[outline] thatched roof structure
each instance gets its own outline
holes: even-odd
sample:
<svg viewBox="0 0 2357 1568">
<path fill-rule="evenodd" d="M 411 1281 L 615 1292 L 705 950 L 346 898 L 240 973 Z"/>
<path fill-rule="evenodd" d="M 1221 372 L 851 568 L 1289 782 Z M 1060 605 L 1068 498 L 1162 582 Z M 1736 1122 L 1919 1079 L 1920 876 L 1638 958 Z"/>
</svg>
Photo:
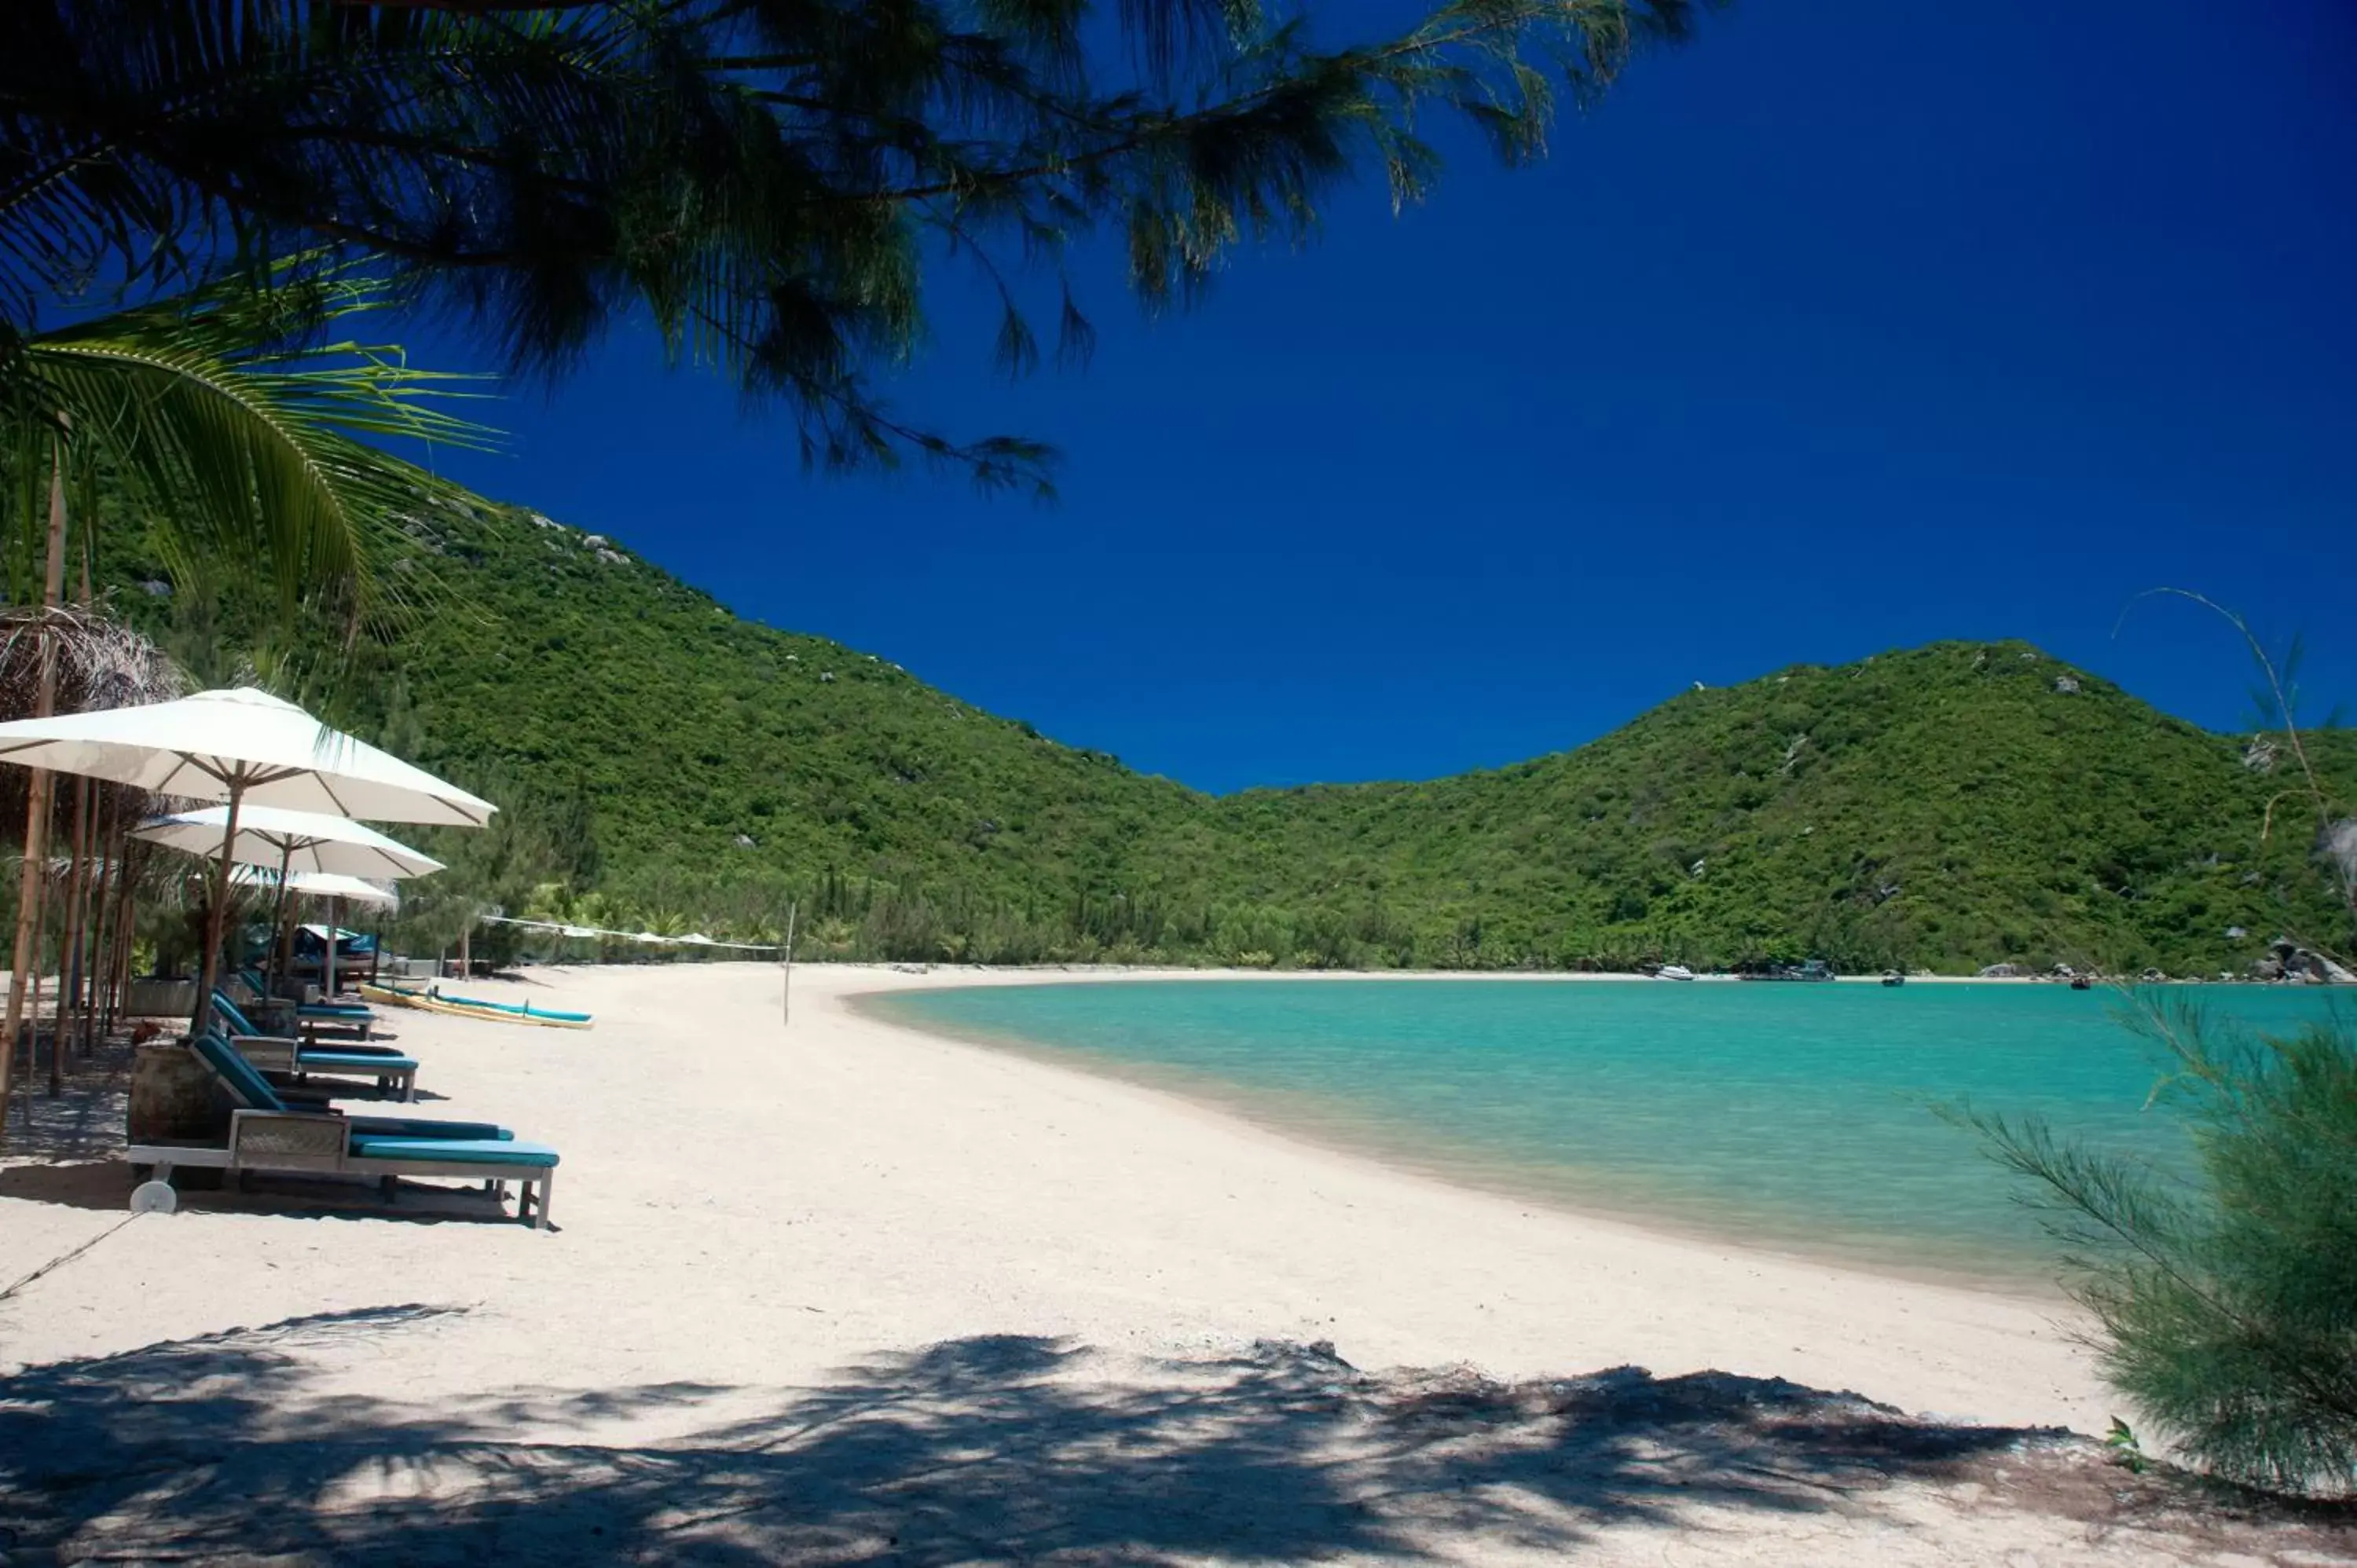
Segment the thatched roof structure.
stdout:
<svg viewBox="0 0 2357 1568">
<path fill-rule="evenodd" d="M 188 682 L 175 665 L 145 637 L 95 612 L 67 606 L 45 611 L 36 607 L 0 607 L 0 723 L 35 715 L 44 641 L 53 646 L 57 661 L 56 713 L 87 712 L 168 700 L 185 693 Z M 30 771 L 20 767 L 0 768 L 0 854 L 22 843 Z M 148 799 L 144 792 L 112 784 L 100 786 L 106 809 L 125 813 L 145 812 Z M 70 829 L 73 789 L 61 788 L 55 791 L 56 813 L 52 820 L 52 844 L 61 847 L 55 834 Z"/>
</svg>

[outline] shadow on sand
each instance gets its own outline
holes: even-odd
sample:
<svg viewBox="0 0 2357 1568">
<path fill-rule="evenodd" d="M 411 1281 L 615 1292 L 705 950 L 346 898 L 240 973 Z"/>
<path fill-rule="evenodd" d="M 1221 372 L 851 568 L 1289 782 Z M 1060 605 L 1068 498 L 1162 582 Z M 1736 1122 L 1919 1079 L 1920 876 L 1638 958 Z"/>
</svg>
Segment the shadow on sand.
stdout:
<svg viewBox="0 0 2357 1568">
<path fill-rule="evenodd" d="M 363 1565 L 611 1561 L 929 1564 L 986 1561 L 1286 1563 L 1346 1556 L 1436 1562 L 1469 1538 L 1538 1555 L 1573 1551 L 1604 1528 L 1679 1526 L 1698 1508 L 1741 1516 L 1856 1513 L 1893 1479 L 1955 1477 L 1993 1455 L 2045 1450 L 2051 1434 L 1920 1423 L 1853 1397 L 1714 1372 L 1662 1380 L 1636 1369 L 1512 1387 L 1462 1374 L 1367 1376 L 1319 1347 L 1265 1344 L 1240 1357 L 1175 1362 L 1115 1359 L 1047 1337 L 979 1337 L 876 1359 L 814 1390 L 768 1391 L 670 1383 L 604 1391 L 522 1391 L 428 1406 L 385 1403 L 319 1388 L 321 1354 L 393 1351 L 430 1359 L 433 1346 L 393 1343 L 447 1309 L 405 1305 L 303 1318 L 100 1359 L 38 1366 L 0 1380 L 0 1526 L 15 1533 L 18 1562 L 94 1558 L 211 1563 L 286 1554 Z M 633 1420 L 670 1434 L 655 1444 L 620 1440 Z"/>
</svg>

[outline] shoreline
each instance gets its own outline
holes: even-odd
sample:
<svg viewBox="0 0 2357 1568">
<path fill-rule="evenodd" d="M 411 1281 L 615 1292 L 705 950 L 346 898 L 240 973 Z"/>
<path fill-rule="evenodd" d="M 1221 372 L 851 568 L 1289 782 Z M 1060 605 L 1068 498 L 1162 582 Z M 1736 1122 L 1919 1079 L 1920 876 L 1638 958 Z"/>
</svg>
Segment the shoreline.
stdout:
<svg viewBox="0 0 2357 1568">
<path fill-rule="evenodd" d="M 889 986 L 842 993 L 837 1001 L 852 1016 L 929 1040 L 1015 1058 L 1056 1071 L 1131 1087 L 1295 1146 L 1310 1158 L 1338 1157 L 1368 1164 L 1402 1177 L 1525 1206 L 1535 1205 L 1566 1218 L 1709 1249 L 1728 1249 L 1797 1266 L 1830 1268 L 1878 1279 L 1987 1294 L 2057 1311 L 2074 1310 L 2050 1272 L 2005 1269 L 2001 1263 L 1900 1263 L 1793 1239 L 1773 1242 L 1743 1234 L 1743 1221 L 1679 1215 L 1636 1199 L 1617 1206 L 1599 1191 L 1569 1192 L 1554 1187 L 1507 1162 L 1485 1164 L 1459 1150 L 1426 1156 L 1425 1148 L 1407 1137 L 1393 1140 L 1331 1130 L 1312 1115 L 1287 1115 L 1282 1097 L 1168 1064 L 1092 1057 L 1023 1037 L 891 1016 L 890 999 L 919 990 L 959 990 L 963 984 L 937 986 Z M 1157 972 L 1101 980 L 1103 984 L 1128 979 L 1147 984 L 1180 976 Z"/>
<path fill-rule="evenodd" d="M 1657 976 L 1624 972 L 1410 969 L 1406 970 L 1297 969 L 1068 963 L 1003 965 L 803 958 L 794 963 L 796 972 L 849 970 L 911 975 L 956 974 L 981 977 L 1054 977 L 1041 983 L 1133 980 L 1174 981 L 1195 979 L 1272 982 L 1510 982 L 1521 983 L 1792 984 L 1882 985 L 1880 974 L 1842 974 L 1830 981 L 1803 982 L 1754 980 L 1730 973 L 1698 973 L 1689 981 L 1663 981 Z M 2338 989 L 2306 983 L 2173 976 L 2159 981 L 2091 976 L 2095 989 L 2138 989 L 2187 986 L 2297 991 Z M 1967 986 L 2068 986 L 2068 983 L 2047 975 L 1997 976 L 1906 974 L 1906 985 Z M 645 964 L 585 965 L 581 968 L 667 968 L 682 966 L 657 961 Z"/>
<path fill-rule="evenodd" d="M 1826 1383 L 1921 1412 L 2097 1433 L 2119 1402 L 2096 1379 L 2091 1357 L 2076 1340 L 2082 1316 L 2059 1293 L 1868 1266 L 1665 1225 L 1653 1217 L 1598 1212 L 1409 1167 L 1366 1150 L 1336 1146 L 1203 1097 L 1024 1049 L 876 1016 L 862 1002 L 899 993 L 974 985 L 1269 977 L 1265 972 L 1142 969 L 1010 972 L 974 966 L 826 965 L 839 978 L 823 991 L 823 1004 L 854 1026 L 1067 1081 L 1070 1091 L 1175 1122 L 1209 1136 L 1248 1144 L 1272 1159 L 1469 1211 L 1540 1222 L 1620 1286 L 1691 1305 L 1697 1296 L 1716 1297 L 1711 1313 L 1747 1321 L 1744 1340 L 1781 1337 L 1792 1326 L 1777 1318 L 1777 1307 L 1803 1310 L 1813 1324 L 1839 1323 L 1835 1337 L 1888 1370 L 1882 1378 L 1848 1375 Z M 1611 1290 L 1606 1319 L 1631 1342 L 1659 1339 L 1658 1307 Z M 1823 1367 L 1800 1374 L 1724 1353 L 1693 1365 L 1818 1382 Z M 1539 1375 L 1540 1363 L 1468 1355 L 1466 1363 L 1504 1377 Z M 1402 981 L 1488 977 L 1392 972 Z M 1689 1336 L 1670 1332 L 1668 1340 L 1693 1356 Z M 1624 1355 L 1620 1359 L 1653 1367 L 1657 1359 Z M 1630 983 L 1643 976 L 1577 977 Z M 1915 1331 L 1935 1326 L 1936 1335 L 1918 1342 Z M 1995 1403 L 1975 1403 L 1974 1386 Z M 1324 971 L 1337 980 L 1361 976 Z"/>
</svg>

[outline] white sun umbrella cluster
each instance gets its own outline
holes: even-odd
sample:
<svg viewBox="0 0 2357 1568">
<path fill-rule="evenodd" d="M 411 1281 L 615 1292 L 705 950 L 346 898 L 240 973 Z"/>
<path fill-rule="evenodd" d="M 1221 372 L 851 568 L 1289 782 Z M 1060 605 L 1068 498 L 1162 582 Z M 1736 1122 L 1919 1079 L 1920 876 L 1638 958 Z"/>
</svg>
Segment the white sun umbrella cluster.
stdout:
<svg viewBox="0 0 2357 1568">
<path fill-rule="evenodd" d="M 233 868 L 232 880 L 240 886 L 302 897 L 320 897 L 398 908 L 400 892 L 390 881 L 374 881 L 356 876 L 328 873 L 296 871 L 287 873 L 283 879 L 269 867 L 245 863 Z"/>
<path fill-rule="evenodd" d="M 251 687 L 204 692 L 171 702 L 0 724 L 0 761 L 115 781 L 163 795 L 226 803 L 212 853 L 219 857 L 194 1022 L 200 1030 L 210 1009 L 229 888 L 230 868 L 239 843 L 242 813 L 255 807 L 313 812 L 329 818 L 467 826 L 483 826 L 496 809 L 492 804 L 322 723 L 298 706 Z"/>
<path fill-rule="evenodd" d="M 239 811 L 236 835 L 228 847 L 231 860 L 240 864 L 272 868 L 279 873 L 396 879 L 426 875 L 442 868 L 442 864 L 350 818 L 249 803 Z M 151 818 L 133 836 L 200 855 L 219 854 L 229 829 L 229 809 L 225 805 Z"/>
</svg>

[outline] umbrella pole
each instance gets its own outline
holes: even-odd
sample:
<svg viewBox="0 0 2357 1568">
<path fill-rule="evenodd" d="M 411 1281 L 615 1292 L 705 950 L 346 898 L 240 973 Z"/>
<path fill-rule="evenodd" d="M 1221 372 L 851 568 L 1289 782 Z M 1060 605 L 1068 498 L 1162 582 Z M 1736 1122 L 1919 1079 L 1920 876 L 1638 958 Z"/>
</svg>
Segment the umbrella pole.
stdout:
<svg viewBox="0 0 2357 1568">
<path fill-rule="evenodd" d="M 218 961 L 225 927 L 226 908 L 230 890 L 231 855 L 238 828 L 238 821 L 245 783 L 242 774 L 231 779 L 222 846 L 215 874 L 212 902 L 208 917 L 207 941 L 200 963 L 199 992 L 192 1021 L 192 1036 L 202 1036 L 211 1011 L 212 994 L 218 973 Z"/>
<path fill-rule="evenodd" d="M 89 873 L 92 781 L 86 778 L 75 780 L 75 811 L 64 890 L 56 1029 L 50 1055 L 48 1091 L 53 1098 L 62 1093 L 62 1069 L 66 1042 L 76 1031 L 84 972 L 83 954 Z"/>
<path fill-rule="evenodd" d="M 294 937 L 288 923 L 292 908 L 292 898 L 286 885 L 291 865 L 292 840 L 290 835 L 283 844 L 277 895 L 274 904 L 274 918 L 272 926 L 274 967 L 277 969 L 281 983 L 291 984 Z"/>
<path fill-rule="evenodd" d="M 322 976 L 323 999 L 331 1003 L 336 993 L 336 955 L 339 939 L 341 898 L 330 897 L 328 904 L 328 933 L 323 959 Z"/>
</svg>

